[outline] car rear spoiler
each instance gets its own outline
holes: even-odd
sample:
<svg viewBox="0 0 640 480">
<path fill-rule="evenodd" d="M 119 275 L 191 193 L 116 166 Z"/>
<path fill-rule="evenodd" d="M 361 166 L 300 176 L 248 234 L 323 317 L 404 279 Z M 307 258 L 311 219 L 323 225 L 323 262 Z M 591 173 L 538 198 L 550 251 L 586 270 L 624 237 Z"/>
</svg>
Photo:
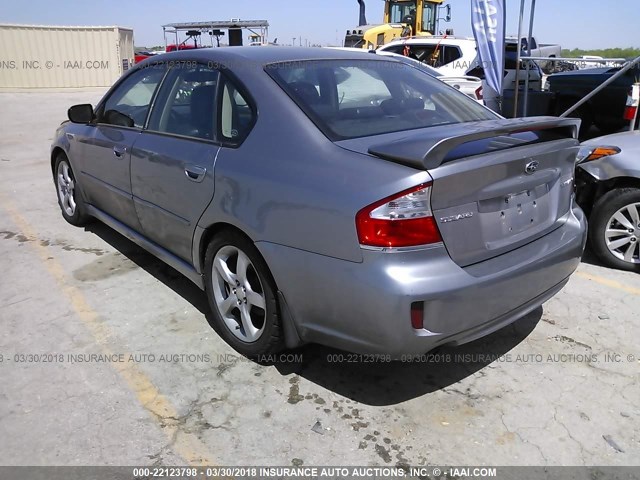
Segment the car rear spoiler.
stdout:
<svg viewBox="0 0 640 480">
<path fill-rule="evenodd" d="M 386 143 L 371 146 L 368 150 L 370 154 L 415 168 L 422 169 L 433 169 L 441 165 L 452 150 L 467 143 L 519 133 L 546 131 L 557 134 L 561 137 L 577 139 L 581 120 L 552 117 L 527 117 L 529 118 L 502 119 L 446 125 L 427 128 L 417 133 L 409 133 L 405 137 Z M 510 146 L 519 146 L 517 142 Z"/>
</svg>

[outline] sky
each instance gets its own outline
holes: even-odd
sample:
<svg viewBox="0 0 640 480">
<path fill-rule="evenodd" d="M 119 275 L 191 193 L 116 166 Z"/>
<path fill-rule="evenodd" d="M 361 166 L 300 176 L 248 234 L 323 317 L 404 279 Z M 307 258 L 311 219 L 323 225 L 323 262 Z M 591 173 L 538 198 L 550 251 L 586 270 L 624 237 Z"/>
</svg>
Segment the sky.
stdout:
<svg viewBox="0 0 640 480">
<path fill-rule="evenodd" d="M 50 0 L 36 0 L 20 1 L 0 0 L 0 23 L 14 23 L 44 25 L 115 25 L 134 28 L 135 46 L 165 45 L 161 26 L 168 23 L 198 21 L 228 20 L 232 18 L 269 20 L 269 40 L 278 39 L 279 44 L 291 44 L 294 37 L 302 39 L 302 44 L 338 44 L 342 42 L 346 30 L 357 26 L 359 15 L 358 0 L 174 0 L 170 2 L 163 0 L 63 0 L 52 4 Z M 596 49 L 614 47 L 640 47 L 640 34 L 638 30 L 637 0 L 616 0 L 612 2 L 600 0 L 537 0 L 534 34 L 541 43 L 559 43 L 564 48 Z M 441 24 L 440 29 L 453 28 L 457 36 L 471 36 L 471 0 L 447 0 L 452 8 L 452 22 Z M 507 34 L 517 34 L 520 0 L 507 0 Z M 366 0 L 368 23 L 381 23 L 384 3 L 380 0 Z M 529 20 L 525 17 L 525 31 Z M 531 0 L 526 0 L 528 10 Z"/>
</svg>

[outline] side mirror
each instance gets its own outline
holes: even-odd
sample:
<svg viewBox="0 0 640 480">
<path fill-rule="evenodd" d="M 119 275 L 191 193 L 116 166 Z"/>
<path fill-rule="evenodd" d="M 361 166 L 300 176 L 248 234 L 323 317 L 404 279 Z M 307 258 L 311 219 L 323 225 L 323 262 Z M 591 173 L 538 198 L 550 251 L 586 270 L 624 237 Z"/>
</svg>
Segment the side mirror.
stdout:
<svg viewBox="0 0 640 480">
<path fill-rule="evenodd" d="M 452 14 L 451 5 L 447 4 L 445 8 L 446 8 L 445 22 L 450 22 L 452 18 Z"/>
<path fill-rule="evenodd" d="M 91 104 L 80 104 L 72 106 L 68 110 L 68 117 L 71 122 L 75 123 L 84 124 L 91 123 L 94 118 L 94 113 L 93 108 Z"/>
</svg>

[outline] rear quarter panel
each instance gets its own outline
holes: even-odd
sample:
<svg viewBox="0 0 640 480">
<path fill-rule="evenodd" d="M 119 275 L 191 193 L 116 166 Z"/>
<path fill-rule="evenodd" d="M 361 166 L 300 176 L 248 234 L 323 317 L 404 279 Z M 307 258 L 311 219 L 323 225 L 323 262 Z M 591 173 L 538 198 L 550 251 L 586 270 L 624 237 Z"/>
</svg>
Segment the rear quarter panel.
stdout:
<svg viewBox="0 0 640 480">
<path fill-rule="evenodd" d="M 239 148 L 221 148 L 215 167 L 215 192 L 213 200 L 198 223 L 203 229 L 221 222 L 232 224 L 242 230 L 255 242 L 268 242 L 354 262 L 362 262 L 362 256 L 355 225 L 355 216 L 360 209 L 376 201 L 428 180 L 428 173 L 341 148 L 329 141 L 276 83 L 264 71 L 253 69 L 240 71 L 237 76 L 256 101 L 258 113 L 257 122 L 248 137 Z"/>
</svg>

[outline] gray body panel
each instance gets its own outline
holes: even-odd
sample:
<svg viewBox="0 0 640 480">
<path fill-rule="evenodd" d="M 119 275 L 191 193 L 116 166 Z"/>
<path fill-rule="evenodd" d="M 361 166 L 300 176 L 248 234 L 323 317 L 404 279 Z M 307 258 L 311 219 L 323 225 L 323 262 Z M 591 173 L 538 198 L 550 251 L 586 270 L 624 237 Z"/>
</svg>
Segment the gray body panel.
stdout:
<svg viewBox="0 0 640 480">
<path fill-rule="evenodd" d="M 73 156 L 80 165 L 76 168 L 88 202 L 117 218 L 123 223 L 134 229 L 140 229 L 132 198 L 130 171 L 131 159 L 131 147 L 140 134 L 139 130 L 135 129 L 121 128 L 100 124 L 93 126 L 77 126 L 75 139 L 78 147 L 78 152 Z"/>
<path fill-rule="evenodd" d="M 578 149 L 576 140 L 568 139 L 490 153 L 452 162 L 429 171 L 434 180 L 432 206 L 442 237 L 453 260 L 462 266 L 482 261 L 520 247 L 562 226 L 570 209 L 571 195 L 574 183 L 574 160 Z M 525 173 L 526 165 L 534 161 L 538 163 L 538 169 L 532 174 Z M 447 221 L 460 215 L 467 216 L 461 220 Z"/>
<path fill-rule="evenodd" d="M 451 343 L 462 344 L 490 333 L 520 318 L 541 305 L 558 291 L 577 267 L 586 241 L 586 222 L 582 210 L 574 206 L 564 225 L 550 234 L 509 253 L 464 269 L 453 263 L 443 246 L 413 252 L 389 253 L 365 251 L 362 264 L 354 264 L 266 242 L 258 242 L 257 246 L 271 268 L 277 284 L 286 286 L 284 294 L 303 341 L 322 343 L 361 353 L 391 353 L 395 358 L 423 353 L 439 345 Z M 424 301 L 424 330 L 417 331 L 410 327 L 410 306 L 413 301 Z M 279 262 L 279 258 L 287 258 L 287 263 Z"/>
<path fill-rule="evenodd" d="M 142 133 L 136 141 L 132 149 L 131 180 L 134 205 L 144 234 L 156 243 L 170 250 L 186 261 L 192 261 L 192 241 L 197 223 L 214 194 L 214 163 L 220 147 L 211 143 L 177 138 L 172 136 L 150 133 Z M 197 177 L 196 172 L 200 172 L 201 177 Z"/>
<path fill-rule="evenodd" d="M 582 143 L 582 145 L 589 146 L 616 146 L 621 149 L 621 153 L 619 154 L 580 164 L 579 167 L 588 173 L 598 181 L 604 181 L 622 177 L 628 177 L 640 179 L 640 131 L 627 132 L 599 137 Z"/>
<path fill-rule="evenodd" d="M 106 165 L 93 171 L 97 177 L 120 183 L 126 202 L 113 206 L 104 193 L 97 193 L 101 183 L 81 181 L 89 212 L 178 269 L 203 289 L 201 266 L 206 231 L 224 224 L 238 229 L 254 242 L 274 276 L 285 318 L 287 343 L 318 342 L 354 351 L 391 353 L 395 355 L 423 353 L 440 344 L 467 342 L 514 321 L 544 302 L 560 289 L 577 266 L 584 247 L 586 227 L 583 214 L 573 203 L 571 188 L 553 188 L 571 178 L 568 160 L 575 147 L 572 139 L 512 149 L 426 169 L 424 163 L 393 162 L 367 153 L 370 146 L 429 131 L 391 134 L 333 144 L 263 70 L 269 62 L 329 58 L 361 60 L 361 54 L 323 49 L 262 48 L 210 49 L 157 56 L 154 60 L 196 60 L 226 64 L 228 72 L 255 100 L 258 119 L 249 135 L 240 146 L 148 133 L 131 133 L 130 167 L 118 172 L 106 172 Z M 433 181 L 432 205 L 437 217 L 463 211 L 467 205 L 548 185 L 547 217 L 521 237 L 502 232 L 502 246 L 486 247 L 490 238 L 481 226 L 498 224 L 483 218 L 482 225 L 438 222 L 445 244 L 394 252 L 360 247 L 354 217 L 364 207 L 401 191 Z M 102 127 L 64 124 L 53 144 L 66 152 L 74 170 L 87 170 L 87 156 L 75 141 Z M 424 302 L 424 330 L 413 330 L 410 321 L 411 302 Z M 538 157 L 542 168 L 529 178 L 523 175 L 525 160 Z M 200 182 L 189 180 L 184 170 L 190 164 L 206 170 Z M 476 128 L 485 132 L 499 126 L 489 122 Z M 471 245 L 460 239 L 465 236 L 475 239 Z M 76 133 L 76 138 L 68 141 L 66 132 Z M 374 61 L 397 62 L 384 56 Z M 130 212 L 139 224 L 131 226 Z M 479 206 L 475 218 L 482 219 Z M 412 152 L 420 151 L 415 141 Z"/>
</svg>

